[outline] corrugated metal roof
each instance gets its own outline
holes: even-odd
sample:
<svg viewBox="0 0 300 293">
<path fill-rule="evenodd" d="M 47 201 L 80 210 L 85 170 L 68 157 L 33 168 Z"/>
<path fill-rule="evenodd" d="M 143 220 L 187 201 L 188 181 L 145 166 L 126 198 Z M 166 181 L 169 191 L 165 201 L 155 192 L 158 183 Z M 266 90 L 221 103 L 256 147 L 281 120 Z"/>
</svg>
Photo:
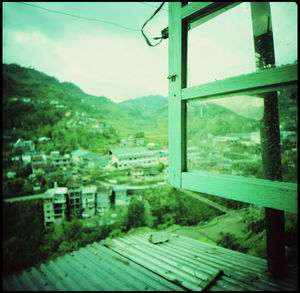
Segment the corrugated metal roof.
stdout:
<svg viewBox="0 0 300 293">
<path fill-rule="evenodd" d="M 28 290 L 43 290 L 94 291 L 92 290 L 105 291 L 107 290 L 114 291 L 128 290 L 141 291 L 149 290 L 154 291 L 161 290 L 165 291 L 176 290 L 184 290 L 183 289 L 148 270 L 102 245 L 94 243 L 50 262 L 47 264 L 43 264 L 38 268 L 33 267 L 30 271 L 24 271 L 9 278 L 3 281 L 3 290 L 9 291 Z"/>
<path fill-rule="evenodd" d="M 169 280 L 175 281 L 190 290 L 204 290 L 212 279 L 216 278 L 216 282 L 208 289 L 215 290 L 296 290 L 297 286 L 297 275 L 293 274 L 292 277 L 282 281 L 276 280 L 267 272 L 267 261 L 263 259 L 227 249 L 202 242 L 201 241 L 173 234 L 170 241 L 158 244 L 153 244 L 148 241 L 150 233 L 138 236 L 130 236 L 112 240 L 106 245 L 120 254 L 129 258 L 139 264 L 144 266 Z"/>
<path fill-rule="evenodd" d="M 78 290 L 134 290 L 141 291 L 150 290 L 154 291 L 177 290 L 255 290 L 278 290 L 292 291 L 297 290 L 297 270 L 291 271 L 289 276 L 282 280 L 276 280 L 268 274 L 266 260 L 244 254 L 189 238 L 172 234 L 170 241 L 157 244 L 153 244 L 148 241 L 151 232 L 140 235 L 123 237 L 98 243 L 94 243 L 41 266 L 12 276 L 3 281 L 3 290 Z"/>
</svg>

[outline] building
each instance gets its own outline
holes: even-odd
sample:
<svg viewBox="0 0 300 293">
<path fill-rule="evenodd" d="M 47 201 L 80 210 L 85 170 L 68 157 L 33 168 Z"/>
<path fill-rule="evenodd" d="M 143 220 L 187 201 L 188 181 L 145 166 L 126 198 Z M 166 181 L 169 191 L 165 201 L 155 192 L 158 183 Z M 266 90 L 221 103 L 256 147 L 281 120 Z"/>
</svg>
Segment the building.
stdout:
<svg viewBox="0 0 300 293">
<path fill-rule="evenodd" d="M 73 160 L 76 165 L 85 167 L 90 168 L 101 168 L 105 167 L 108 163 L 110 159 L 106 156 L 101 156 L 100 154 L 83 150 L 77 150 L 71 153 L 71 155 Z"/>
<path fill-rule="evenodd" d="M 67 211 L 67 188 L 65 187 L 57 187 L 55 188 L 54 197 L 54 220 L 59 223 L 63 220 L 66 219 Z"/>
<path fill-rule="evenodd" d="M 22 140 L 20 137 L 14 145 L 15 148 L 19 148 L 24 152 L 28 152 L 35 151 L 35 143 L 34 145 L 33 141 L 29 140 Z"/>
<path fill-rule="evenodd" d="M 117 185 L 113 187 L 113 191 L 114 203 L 116 206 L 125 205 L 129 204 L 130 199 L 131 198 L 127 196 L 127 186 L 123 185 Z"/>
<path fill-rule="evenodd" d="M 112 190 L 108 187 L 100 186 L 102 187 L 98 187 L 96 195 L 96 213 L 100 216 L 102 216 L 106 210 L 108 210 L 110 207 L 110 198 Z"/>
<path fill-rule="evenodd" d="M 142 168 L 140 167 L 133 168 L 135 167 L 133 167 L 130 172 L 130 175 L 135 178 L 138 178 L 144 175 L 144 172 Z"/>
<path fill-rule="evenodd" d="M 69 154 L 61 155 L 60 156 L 59 151 L 54 151 L 50 153 L 50 155 L 49 159 L 53 168 L 58 169 L 65 170 L 73 166 L 71 158 Z"/>
<path fill-rule="evenodd" d="M 51 140 L 49 137 L 40 137 L 38 140 L 38 142 L 43 143 L 47 142 Z"/>
<path fill-rule="evenodd" d="M 71 217 L 78 217 L 81 215 L 82 209 L 82 189 L 81 178 L 77 176 L 70 176 L 68 179 L 66 186 L 67 186 L 68 192 L 67 190 L 68 196 L 68 204 L 69 212 Z"/>
<path fill-rule="evenodd" d="M 79 165 L 83 163 L 83 158 L 87 153 L 88 155 L 89 151 L 83 150 L 76 150 L 71 153 L 72 158 L 75 164 Z"/>
<path fill-rule="evenodd" d="M 43 205 L 44 215 L 44 225 L 47 229 L 51 224 L 56 223 L 61 223 L 61 221 L 65 219 L 67 214 L 67 204 L 66 206 L 67 200 L 66 202 L 67 196 L 67 188 L 65 187 L 57 187 L 55 184 L 55 187 L 46 191 L 44 195 L 44 201 Z"/>
<path fill-rule="evenodd" d="M 89 185 L 91 186 L 84 186 L 82 189 L 82 208 L 83 210 L 82 217 L 91 217 L 95 215 L 96 209 L 96 198 L 97 186 L 93 185 Z"/>
<path fill-rule="evenodd" d="M 115 148 L 109 150 L 110 160 L 110 166 L 114 167 L 118 169 L 129 169 L 133 167 L 148 167 L 157 165 L 161 162 L 167 163 L 167 156 L 168 150 L 150 150 L 145 147 L 133 147 L 131 148 Z"/>
<path fill-rule="evenodd" d="M 32 173 L 34 174 L 40 169 L 44 170 L 47 166 L 48 165 L 46 155 L 34 155 L 36 156 L 31 156 L 31 163 Z"/>
</svg>

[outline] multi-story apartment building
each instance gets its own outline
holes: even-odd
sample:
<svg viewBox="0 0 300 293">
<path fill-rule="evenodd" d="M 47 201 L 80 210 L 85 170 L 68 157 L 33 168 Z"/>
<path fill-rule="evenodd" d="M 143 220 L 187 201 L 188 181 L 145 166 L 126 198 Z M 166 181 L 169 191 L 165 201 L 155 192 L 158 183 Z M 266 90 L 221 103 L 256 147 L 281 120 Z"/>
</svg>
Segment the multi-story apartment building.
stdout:
<svg viewBox="0 0 300 293">
<path fill-rule="evenodd" d="M 55 223 L 59 223 L 66 218 L 67 212 L 67 188 L 65 187 L 57 187 L 55 184 L 55 187 L 46 191 L 44 195 L 44 224 L 47 228 L 50 224 Z"/>
<path fill-rule="evenodd" d="M 68 194 L 68 204 L 69 212 L 71 217 L 77 217 L 81 215 L 82 209 L 82 184 L 81 179 L 77 176 L 70 176 L 68 180 L 66 185 L 68 190 L 67 192 Z"/>
<path fill-rule="evenodd" d="M 43 170 L 47 169 L 47 168 L 49 164 L 47 162 L 46 155 L 34 155 L 36 156 L 31 156 L 31 163 L 32 173 L 35 174 L 39 168 Z"/>
<path fill-rule="evenodd" d="M 112 191 L 110 187 L 106 187 L 102 186 L 103 187 L 98 187 L 96 197 L 96 213 L 100 216 L 102 216 L 106 210 L 110 208 L 110 196 Z"/>
<path fill-rule="evenodd" d="M 51 164 L 54 168 L 63 170 L 64 169 L 66 170 L 67 168 L 72 167 L 72 162 L 71 158 L 69 154 L 61 155 L 60 156 L 59 151 L 54 151 L 52 152 L 51 153 L 49 159 L 51 163 Z"/>
<path fill-rule="evenodd" d="M 84 186 L 82 189 L 82 208 L 83 210 L 82 217 L 91 217 L 95 215 L 96 207 L 96 196 L 97 186 L 93 185 L 89 186 Z"/>
<path fill-rule="evenodd" d="M 115 200 L 115 205 L 117 206 L 129 204 L 130 198 L 131 197 L 127 197 L 127 187 L 124 185 L 117 185 L 113 187 L 113 192 Z"/>
<path fill-rule="evenodd" d="M 44 225 L 47 229 L 52 224 L 61 223 L 62 220 L 69 219 L 73 217 L 81 217 L 86 218 L 95 216 L 96 214 L 102 216 L 105 210 L 109 209 L 111 205 L 110 198 L 113 190 L 109 187 L 103 187 L 105 186 L 98 187 L 94 185 L 86 186 L 82 186 L 79 177 L 72 176 L 67 183 L 67 187 L 59 187 L 55 184 L 54 188 L 47 190 L 44 194 L 44 201 L 43 205 L 44 213 Z M 119 185 L 114 187 L 113 191 L 115 200 L 114 205 L 121 205 L 128 204 L 131 198 L 127 196 L 127 187 L 123 185 Z"/>
<path fill-rule="evenodd" d="M 43 205 L 44 215 L 44 226 L 47 228 L 52 224 L 55 222 L 54 219 L 54 189 L 49 189 L 45 192 L 44 197 Z"/>
</svg>

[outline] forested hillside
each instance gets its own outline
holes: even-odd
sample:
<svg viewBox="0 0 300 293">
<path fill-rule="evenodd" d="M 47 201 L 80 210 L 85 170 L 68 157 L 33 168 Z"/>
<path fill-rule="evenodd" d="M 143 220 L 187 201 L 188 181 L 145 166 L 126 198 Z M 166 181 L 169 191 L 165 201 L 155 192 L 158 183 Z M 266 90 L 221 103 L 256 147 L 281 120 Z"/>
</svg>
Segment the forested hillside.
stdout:
<svg viewBox="0 0 300 293">
<path fill-rule="evenodd" d="M 15 64 L 3 64 L 3 131 L 6 138 L 10 138 L 10 142 L 14 142 L 20 137 L 35 141 L 40 137 L 46 136 L 51 138 L 54 145 L 63 152 L 73 150 L 79 147 L 87 148 L 102 144 L 108 146 L 119 143 L 121 137 L 143 132 L 151 133 L 152 129 L 156 133 L 161 130 L 166 131 L 167 114 L 163 122 L 157 115 L 144 116 L 145 110 L 133 107 L 129 108 L 113 102 L 104 96 L 95 96 L 87 94 L 74 84 L 67 82 L 60 82 L 56 79 L 34 69 L 22 67 Z M 152 109 L 151 97 L 149 97 L 145 106 L 147 110 Z M 95 122 L 102 131 L 95 131 Z M 65 146 L 60 148 L 61 140 Z"/>
</svg>

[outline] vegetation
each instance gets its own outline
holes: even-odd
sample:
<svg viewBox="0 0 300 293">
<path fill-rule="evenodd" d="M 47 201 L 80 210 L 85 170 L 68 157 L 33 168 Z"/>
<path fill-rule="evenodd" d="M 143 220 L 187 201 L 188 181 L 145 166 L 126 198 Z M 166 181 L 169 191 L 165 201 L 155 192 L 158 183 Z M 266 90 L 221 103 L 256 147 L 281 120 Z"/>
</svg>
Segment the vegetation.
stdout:
<svg viewBox="0 0 300 293">
<path fill-rule="evenodd" d="M 3 195 L 10 196 L 33 194 L 34 181 L 28 180 L 32 170 L 29 164 L 23 165 L 21 160 L 10 161 L 12 157 L 23 155 L 21 150 L 12 148 L 10 144 L 16 142 L 18 138 L 34 140 L 38 150 L 48 154 L 55 149 L 64 154 L 82 148 L 104 155 L 110 147 L 119 146 L 121 138 L 130 135 L 135 139 L 143 138 L 147 142 L 156 142 L 167 146 L 167 99 L 157 96 L 146 97 L 117 104 L 104 97 L 99 97 L 88 95 L 71 83 L 61 82 L 38 71 L 13 64 L 3 64 L 3 133 L 6 138 L 3 142 L 3 151 L 9 159 L 3 160 Z M 23 201 L 3 204 L 3 252 L 4 276 L 13 273 L 72 251 L 93 242 L 109 237 L 118 237 L 144 227 L 152 231 L 166 229 L 172 225 L 195 226 L 211 220 L 221 214 L 219 211 L 170 187 L 162 187 L 133 192 L 130 204 L 124 207 L 113 208 L 100 219 L 96 217 L 91 221 L 93 225 L 87 225 L 87 220 L 75 219 L 55 225 L 46 231 L 43 224 L 43 205 L 41 200 Z M 262 179 L 261 163 L 254 159 L 240 163 L 249 156 L 254 158 L 261 153 L 257 146 L 246 146 L 239 142 L 233 142 L 221 147 L 212 143 L 213 136 L 225 136 L 229 133 L 259 131 L 260 120 L 247 118 L 219 105 L 210 103 L 204 105 L 199 116 L 199 106 L 188 104 L 187 137 L 193 146 L 201 146 L 201 156 L 210 156 L 213 162 L 215 153 L 221 153 L 224 158 L 232 162 L 228 171 L 238 170 L 245 176 L 254 176 Z M 265 257 L 266 245 L 264 215 L 244 203 L 203 194 L 206 197 L 230 209 L 245 210 L 244 217 L 247 224 L 247 229 L 244 236 L 238 237 L 230 233 L 220 234 L 218 245 L 261 257 Z M 282 157 L 284 181 L 297 182 L 296 143 L 294 135 L 287 135 L 282 141 Z M 279 107 L 282 130 L 297 132 L 296 107 L 292 112 L 295 95 L 282 91 L 279 98 Z M 113 178 L 119 183 L 129 183 L 128 169 L 109 173 L 96 168 L 91 171 L 81 170 L 82 175 L 90 178 L 90 182 L 103 181 Z M 286 224 L 285 243 L 290 247 L 289 260 L 296 259 L 297 235 L 297 215 L 286 214 Z M 65 185 L 67 178 L 60 172 L 49 174 L 37 171 L 36 180 L 42 184 L 42 190 L 53 187 L 55 181 L 60 186 Z M 162 163 L 145 171 L 149 176 L 159 174 L 165 167 Z M 5 178 L 8 170 L 16 173 L 15 178 Z M 49 142 L 45 144 L 37 140 L 43 136 L 50 138 Z M 113 213 L 117 214 L 115 222 L 111 224 L 111 217 Z M 209 167 L 214 167 L 214 163 L 208 163 Z M 147 103 L 152 107 L 144 107 Z M 222 170 L 217 166 L 216 171 Z"/>
</svg>

